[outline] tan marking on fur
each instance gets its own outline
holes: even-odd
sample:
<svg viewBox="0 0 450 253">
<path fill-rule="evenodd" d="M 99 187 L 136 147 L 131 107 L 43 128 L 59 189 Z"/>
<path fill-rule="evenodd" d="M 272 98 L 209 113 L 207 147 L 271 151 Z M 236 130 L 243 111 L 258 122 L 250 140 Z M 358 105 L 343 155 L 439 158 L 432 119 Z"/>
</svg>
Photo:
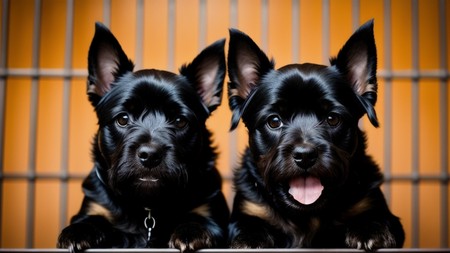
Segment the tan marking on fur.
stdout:
<svg viewBox="0 0 450 253">
<path fill-rule="evenodd" d="M 229 89 L 229 97 L 239 96 L 239 92 L 238 89 Z"/>
<path fill-rule="evenodd" d="M 108 209 L 101 205 L 97 203 L 93 202 L 90 202 L 88 210 L 87 215 L 97 215 L 105 217 L 109 222 L 113 222 L 113 217 L 111 213 Z"/>
<path fill-rule="evenodd" d="M 372 202 L 370 198 L 371 197 L 366 197 L 356 203 L 351 207 L 344 213 L 344 218 L 353 217 L 365 212 L 370 209 L 372 208 Z"/>
<path fill-rule="evenodd" d="M 310 221 L 310 230 L 315 232 L 319 229 L 321 224 L 320 219 L 316 217 L 312 217 Z"/>
<path fill-rule="evenodd" d="M 211 217 L 210 208 L 208 204 L 204 204 L 202 205 L 197 207 L 191 210 L 191 212 L 199 215 L 203 217 Z"/>
<path fill-rule="evenodd" d="M 368 83 L 365 90 L 364 89 L 364 93 L 367 92 L 371 91 L 372 92 L 377 92 L 376 89 L 376 84 Z"/>
<path fill-rule="evenodd" d="M 241 206 L 242 212 L 248 215 L 258 217 L 271 223 L 272 221 L 271 215 L 271 211 L 267 206 L 248 201 L 244 201 Z"/>
<path fill-rule="evenodd" d="M 292 243 L 297 247 L 302 247 L 305 245 L 305 241 L 309 240 L 311 238 L 306 238 L 307 236 L 304 231 L 299 228 L 296 224 L 291 221 L 286 219 L 275 211 L 268 205 L 257 203 L 252 202 L 247 200 L 242 203 L 241 208 L 242 212 L 248 215 L 258 217 L 266 221 L 273 226 L 283 230 L 287 234 L 292 235 Z M 310 226 L 307 232 L 313 234 L 317 232 L 316 230 L 320 227 L 320 219 L 316 218 L 312 218 L 310 222 Z"/>
</svg>

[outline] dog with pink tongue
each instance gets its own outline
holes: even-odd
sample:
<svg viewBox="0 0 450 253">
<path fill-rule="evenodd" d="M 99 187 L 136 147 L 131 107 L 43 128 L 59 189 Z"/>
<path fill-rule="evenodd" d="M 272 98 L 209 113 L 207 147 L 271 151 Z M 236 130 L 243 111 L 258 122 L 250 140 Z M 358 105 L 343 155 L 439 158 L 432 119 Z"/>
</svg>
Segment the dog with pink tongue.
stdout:
<svg viewBox="0 0 450 253">
<path fill-rule="evenodd" d="M 274 64 L 247 34 L 231 28 L 228 53 L 228 73 L 230 81 L 228 85 L 229 105 L 232 111 L 232 130 L 242 120 L 248 130 L 249 144 L 243 156 L 241 165 L 234 170 L 234 183 L 235 195 L 229 228 L 229 243 L 232 248 L 355 248 L 370 251 L 380 248 L 402 247 L 404 240 L 404 231 L 398 218 L 391 213 L 380 188 L 384 178 L 378 166 L 366 152 L 366 137 L 357 124 L 365 114 L 376 128 L 379 124 L 374 107 L 377 99 L 377 84 L 376 73 L 377 59 L 372 20 L 363 25 L 351 36 L 328 66 L 309 63 L 287 65 L 275 70 Z"/>
</svg>

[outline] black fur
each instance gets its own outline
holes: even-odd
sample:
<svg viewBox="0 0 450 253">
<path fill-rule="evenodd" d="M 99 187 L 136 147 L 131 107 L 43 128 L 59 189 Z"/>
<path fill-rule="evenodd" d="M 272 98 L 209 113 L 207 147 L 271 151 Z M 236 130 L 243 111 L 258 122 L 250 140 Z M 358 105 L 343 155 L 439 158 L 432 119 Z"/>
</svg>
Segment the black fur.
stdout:
<svg viewBox="0 0 450 253">
<path fill-rule="evenodd" d="M 358 127 L 358 120 L 366 113 L 374 126 L 379 126 L 374 107 L 377 96 L 376 65 L 376 51 L 372 20 L 358 29 L 350 38 L 335 58 L 331 60 L 331 66 L 312 64 L 290 64 L 275 71 L 274 64 L 247 35 L 231 28 L 228 61 L 228 69 L 230 78 L 229 91 L 229 105 L 233 112 L 232 130 L 242 118 L 249 133 L 249 146 L 245 152 L 241 167 L 235 170 L 234 184 L 236 193 L 229 229 L 231 248 L 313 247 L 320 248 L 345 247 L 369 250 L 386 247 L 403 247 L 404 233 L 400 220 L 390 212 L 380 188 L 383 178 L 376 163 L 366 153 L 366 142 L 364 134 Z"/>
<path fill-rule="evenodd" d="M 215 166 L 216 153 L 211 144 L 211 135 L 205 126 L 205 121 L 220 103 L 226 69 L 223 40 L 218 41 L 206 48 L 189 64 L 181 67 L 179 75 L 161 70 L 149 69 L 133 72 L 133 63 L 128 59 L 114 35 L 103 24 L 97 23 L 94 37 L 89 50 L 88 61 L 88 96 L 97 113 L 99 129 L 93 141 L 93 152 L 94 168 L 83 183 L 84 199 L 79 213 L 72 218 L 70 225 L 63 230 L 58 239 L 58 247 L 69 248 L 73 251 L 81 251 L 88 248 L 131 247 L 173 247 L 187 253 L 201 248 L 220 247 L 225 246 L 229 212 L 221 188 L 221 178 Z M 148 231 L 143 224 L 149 213 L 146 208 L 150 209 L 156 223 L 147 242 Z M 151 219 L 146 224 L 153 226 Z"/>
</svg>

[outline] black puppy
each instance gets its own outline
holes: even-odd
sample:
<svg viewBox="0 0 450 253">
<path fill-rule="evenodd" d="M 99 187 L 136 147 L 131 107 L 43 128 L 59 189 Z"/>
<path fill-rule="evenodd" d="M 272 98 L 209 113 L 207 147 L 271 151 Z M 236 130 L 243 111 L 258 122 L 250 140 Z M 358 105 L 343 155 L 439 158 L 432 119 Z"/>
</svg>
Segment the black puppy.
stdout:
<svg viewBox="0 0 450 253">
<path fill-rule="evenodd" d="M 127 57 L 114 35 L 103 24 L 97 23 L 94 37 L 89 50 L 88 61 L 88 77 L 87 94 L 97 114 L 99 129 L 93 141 L 94 168 L 83 183 L 84 199 L 79 213 L 72 218 L 71 223 L 59 236 L 58 247 L 79 251 L 89 248 L 124 247 L 171 247 L 187 252 L 202 248 L 221 247 L 226 243 L 227 226 L 229 212 L 221 188 L 221 178 L 215 166 L 216 152 L 211 146 L 210 133 L 205 126 L 205 121 L 220 103 L 226 69 L 223 40 L 218 41 L 206 48 L 189 64 L 181 67 L 179 75 L 161 70 L 149 69 L 133 72 L 133 64 Z"/>
<path fill-rule="evenodd" d="M 404 232 L 399 219 L 390 212 L 380 189 L 383 177 L 374 161 L 366 153 L 365 136 L 358 127 L 358 121 L 366 112 L 373 126 L 379 126 L 374 107 L 377 97 L 376 64 L 376 50 L 373 32 L 373 22 L 369 21 L 355 32 L 340 51 L 337 57 L 331 60 L 331 66 L 312 64 L 291 64 L 275 70 L 274 65 L 248 36 L 238 30 L 230 30 L 228 65 L 230 81 L 229 88 L 229 104 L 233 112 L 232 129 L 236 127 L 241 117 L 247 128 L 249 135 L 249 147 L 245 152 L 241 168 L 235 169 L 234 180 L 236 194 L 229 229 L 232 248 L 299 247 L 346 247 L 370 250 L 385 247 L 402 247 L 404 239 Z"/>
</svg>

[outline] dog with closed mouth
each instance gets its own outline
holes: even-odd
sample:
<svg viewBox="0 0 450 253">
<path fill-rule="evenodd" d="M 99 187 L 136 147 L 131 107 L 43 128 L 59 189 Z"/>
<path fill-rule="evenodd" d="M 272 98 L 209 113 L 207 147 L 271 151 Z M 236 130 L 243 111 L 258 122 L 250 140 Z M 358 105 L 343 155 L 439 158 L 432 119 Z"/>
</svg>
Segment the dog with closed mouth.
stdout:
<svg viewBox="0 0 450 253">
<path fill-rule="evenodd" d="M 180 74 L 154 69 L 146 69 L 133 72 L 133 65 L 110 30 L 100 23 L 96 23 L 95 33 L 88 54 L 88 74 L 87 93 L 97 115 L 99 128 L 93 142 L 93 155 L 94 167 L 83 183 L 84 198 L 80 211 L 71 220 L 71 224 L 61 231 L 58 241 L 58 248 L 69 248 L 73 253 L 90 248 L 131 247 L 176 248 L 184 252 L 191 252 L 201 248 L 224 247 L 226 240 L 229 211 L 221 189 L 221 177 L 215 166 L 216 152 L 211 140 L 211 134 L 204 124 L 213 111 L 220 105 L 226 68 L 224 49 L 225 39 L 219 40 L 201 51 L 191 63 L 180 67 Z"/>
<path fill-rule="evenodd" d="M 376 71 L 377 63 L 376 48 L 373 30 L 373 19 L 360 27 L 347 41 L 335 58 L 331 58 L 331 67 L 311 63 L 287 65 L 274 70 L 274 64 L 249 36 L 235 29 L 230 29 L 228 61 L 229 87 L 229 105 L 232 111 L 232 129 L 236 128 L 241 119 L 248 130 L 249 145 L 244 154 L 241 166 L 234 171 L 235 195 L 229 228 L 229 239 L 232 248 L 281 248 L 290 247 L 341 248 L 345 247 L 369 250 L 388 247 L 402 247 L 404 240 L 404 231 L 398 218 L 391 213 L 380 188 L 384 178 L 378 166 L 366 152 L 366 138 L 358 126 L 359 120 L 366 114 L 374 127 L 379 125 L 374 107 L 377 99 L 377 86 Z"/>
</svg>

